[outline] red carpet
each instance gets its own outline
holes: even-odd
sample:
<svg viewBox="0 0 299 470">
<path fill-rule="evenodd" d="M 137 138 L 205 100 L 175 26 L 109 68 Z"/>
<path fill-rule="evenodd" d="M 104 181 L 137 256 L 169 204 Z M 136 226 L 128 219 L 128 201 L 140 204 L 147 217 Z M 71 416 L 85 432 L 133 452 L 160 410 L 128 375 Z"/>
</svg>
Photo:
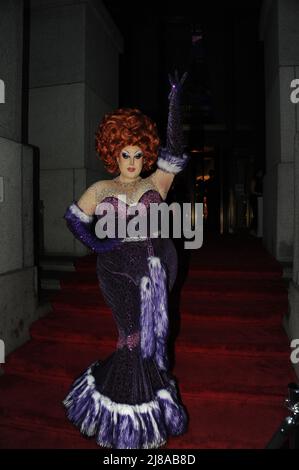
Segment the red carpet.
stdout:
<svg viewBox="0 0 299 470">
<path fill-rule="evenodd" d="M 167 448 L 264 448 L 286 414 L 283 404 L 289 382 L 296 380 L 289 358 L 290 352 L 288 341 L 281 324 L 282 318 L 288 309 L 287 290 L 279 264 L 263 249 L 261 241 L 252 238 L 226 237 L 211 237 L 200 250 L 184 253 L 192 255 L 187 278 L 180 295 L 177 288 L 170 300 L 170 321 L 176 335 L 173 373 L 177 377 L 183 401 L 187 408 L 190 419 L 189 429 L 185 435 L 169 439 Z M 91 255 L 77 260 L 75 273 L 65 273 L 61 281 L 62 289 L 52 300 L 53 312 L 31 326 L 32 340 L 10 355 L 5 366 L 5 375 L 0 378 L 0 448 L 98 448 L 92 439 L 85 438 L 66 418 L 61 402 L 73 381 L 90 363 L 111 353 L 115 349 L 117 335 L 110 311 L 103 303 L 95 272 L 95 256 Z"/>
</svg>

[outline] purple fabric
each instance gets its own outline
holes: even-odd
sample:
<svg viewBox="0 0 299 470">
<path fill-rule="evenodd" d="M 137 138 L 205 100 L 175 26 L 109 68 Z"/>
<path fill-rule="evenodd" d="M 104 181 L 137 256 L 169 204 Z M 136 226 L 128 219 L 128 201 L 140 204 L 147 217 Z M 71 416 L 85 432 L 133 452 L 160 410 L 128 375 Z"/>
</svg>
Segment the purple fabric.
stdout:
<svg viewBox="0 0 299 470">
<path fill-rule="evenodd" d="M 75 201 L 67 208 L 67 209 L 63 217 L 65 218 L 68 227 L 75 237 L 79 240 L 86 246 L 96 253 L 104 253 L 113 249 L 117 248 L 121 243 L 121 239 L 109 238 L 101 240 L 93 233 L 91 228 L 92 224 L 92 220 L 88 222 L 84 220 L 87 219 L 86 215 L 79 207 Z M 87 217 L 91 218 L 90 216 Z"/>
<path fill-rule="evenodd" d="M 166 342 L 168 335 L 168 317 L 167 294 L 167 284 L 166 273 L 158 257 L 150 256 L 148 259 L 149 273 L 149 277 L 145 276 L 142 278 L 140 287 L 141 291 L 141 313 L 140 317 L 141 337 L 141 350 L 143 358 L 155 357 L 158 367 L 163 370 L 167 370 L 168 364 L 166 346 Z"/>
<path fill-rule="evenodd" d="M 181 97 L 182 87 L 187 75 L 186 71 L 183 75 L 181 79 L 179 79 L 177 70 L 175 71 L 175 75 L 173 78 L 169 73 L 169 80 L 171 87 L 171 89 L 168 97 L 169 101 L 169 107 L 167 129 L 167 142 L 166 147 L 169 153 L 175 156 L 181 156 L 183 153 L 183 132 L 181 120 L 181 108 L 180 110 L 181 102 L 180 103 Z"/>
<path fill-rule="evenodd" d="M 82 434 L 89 436 L 95 436 L 97 444 L 110 448 L 126 449 L 153 448 L 159 447 L 165 443 L 168 434 L 179 435 L 186 431 L 187 425 L 187 415 L 183 406 L 179 404 L 177 393 L 174 381 L 170 379 L 165 387 L 157 390 L 154 395 L 152 400 L 144 403 L 139 406 L 122 406 L 112 401 L 108 397 L 103 395 L 96 390 L 96 385 L 93 374 L 93 365 L 75 382 L 73 387 L 63 402 L 67 410 L 68 417 L 75 425 L 79 427 Z"/>
<path fill-rule="evenodd" d="M 167 128 L 167 139 L 165 148 L 160 148 L 157 163 L 158 168 L 166 172 L 176 174 L 184 170 L 189 161 L 190 157 L 189 155 L 183 153 L 183 130 L 181 120 L 181 115 L 180 102 L 183 84 L 187 75 L 186 71 L 180 80 L 176 70 L 174 78 L 169 74 L 169 80 L 171 88 L 168 98 L 169 98 L 169 106 Z"/>
<path fill-rule="evenodd" d="M 166 343 L 168 331 L 167 295 L 174 285 L 177 273 L 177 252 L 171 239 L 151 238 L 142 241 L 125 241 L 116 249 L 98 253 L 96 268 L 99 285 L 106 304 L 110 307 L 119 335 L 118 346 L 112 354 L 102 360 L 97 360 L 75 381 L 64 401 L 69 419 L 86 435 L 95 437 L 97 443 L 101 446 L 115 448 L 157 448 L 165 443 L 169 434 L 177 435 L 187 431 L 187 414 L 177 395 L 175 380 L 167 369 Z M 149 190 L 139 199 L 149 208 L 151 202 L 159 202 L 160 195 L 155 190 Z M 125 212 L 120 210 L 116 217 L 125 217 Z M 117 198 L 110 198 L 110 202 L 117 203 Z"/>
<path fill-rule="evenodd" d="M 154 310 L 155 306 L 153 302 L 153 286 L 150 277 L 144 276 L 141 280 L 140 288 L 141 294 L 140 324 L 141 332 L 141 349 L 143 358 L 147 358 L 152 357 L 155 352 L 156 346 L 155 342 L 154 329 Z"/>
<path fill-rule="evenodd" d="M 168 295 L 167 290 L 167 284 L 166 273 L 161 263 L 161 260 L 157 257 L 149 257 L 149 264 L 150 275 L 153 285 L 154 307 L 154 333 L 156 341 L 156 350 L 155 357 L 159 368 L 162 369 L 167 370 L 168 366 L 168 362 L 166 348 L 166 342 L 168 335 L 168 308 L 167 299 Z"/>
<path fill-rule="evenodd" d="M 161 196 L 156 190 L 152 189 L 147 189 L 142 195 L 139 199 L 138 203 L 141 203 L 139 215 L 147 218 L 147 224 L 148 230 L 147 235 L 151 237 L 149 219 L 150 221 L 150 204 L 153 203 L 159 204 L 159 203 L 163 202 Z M 130 216 L 127 212 L 129 205 L 117 197 L 115 196 L 107 196 L 101 201 L 110 203 L 114 207 L 115 215 L 115 225 L 116 235 L 118 232 L 118 226 L 120 222 L 120 218 L 123 222 L 125 219 L 127 224 L 135 215 L 133 212 Z M 96 214 L 96 217 L 99 219 L 103 216 Z M 142 212 L 143 208 L 145 208 L 146 212 Z"/>
</svg>

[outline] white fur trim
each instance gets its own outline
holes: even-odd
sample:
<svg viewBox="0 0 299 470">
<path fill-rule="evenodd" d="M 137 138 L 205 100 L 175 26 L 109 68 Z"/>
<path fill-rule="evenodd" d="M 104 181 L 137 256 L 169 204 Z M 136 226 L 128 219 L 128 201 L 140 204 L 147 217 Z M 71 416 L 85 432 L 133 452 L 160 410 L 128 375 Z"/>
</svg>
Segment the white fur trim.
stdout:
<svg viewBox="0 0 299 470">
<path fill-rule="evenodd" d="M 154 437 L 152 441 L 144 445 L 143 448 L 154 448 L 165 444 L 166 440 L 162 438 L 155 418 L 152 411 L 162 409 L 157 399 L 138 405 L 132 405 L 114 402 L 108 397 L 96 390 L 95 379 L 91 371 L 92 367 L 89 367 L 85 373 L 77 380 L 76 386 L 63 401 L 63 403 L 67 409 L 72 405 L 73 397 L 73 391 L 79 387 L 84 387 L 78 398 L 84 395 L 89 389 L 92 393 L 92 398 L 95 405 L 96 415 L 98 414 L 100 407 L 104 407 L 112 414 L 114 423 L 117 426 L 117 415 L 130 416 L 136 430 L 141 428 L 146 431 L 145 415 L 150 419 L 154 430 Z M 88 428 L 85 423 L 89 417 L 89 410 L 81 425 L 81 431 L 89 436 L 93 436 L 95 431 L 95 422 L 91 423 Z M 161 389 L 156 392 L 157 398 L 166 400 L 175 405 L 177 405 L 169 390 L 165 389 Z M 102 441 L 99 435 L 97 441 L 98 444 L 106 447 L 112 447 L 107 443 Z M 170 378 L 170 386 L 174 388 L 175 382 Z"/>
<path fill-rule="evenodd" d="M 188 154 L 184 154 L 180 157 L 173 157 L 169 160 L 160 155 L 157 160 L 157 165 L 160 169 L 169 173 L 177 174 L 178 173 L 183 170 L 186 163 L 186 162 L 189 158 Z"/>
<path fill-rule="evenodd" d="M 157 391 L 157 395 L 161 398 L 165 400 L 167 400 L 173 403 L 174 403 L 173 399 L 169 391 L 165 389 L 161 389 Z"/>
<path fill-rule="evenodd" d="M 159 405 L 157 401 L 153 400 L 149 402 L 138 405 L 131 405 L 113 402 L 109 397 L 102 395 L 99 391 L 94 391 L 93 394 L 94 401 L 97 403 L 101 402 L 100 403 L 105 406 L 105 408 L 112 412 L 122 415 L 129 415 L 133 419 L 135 424 L 135 413 L 142 413 L 151 412 L 155 409 L 159 409 Z M 136 420 L 136 427 L 138 427 L 138 423 Z"/>
<path fill-rule="evenodd" d="M 157 163 L 158 168 L 159 168 L 162 170 L 167 172 L 176 174 L 180 172 L 181 168 L 178 166 L 174 164 L 172 164 L 166 161 L 161 158 L 158 158 Z"/>
<path fill-rule="evenodd" d="M 161 261 L 159 257 L 155 256 L 151 256 L 147 258 L 149 259 L 148 260 L 150 264 L 150 268 L 161 267 Z"/>
<path fill-rule="evenodd" d="M 86 372 L 81 378 L 79 382 L 73 390 L 77 389 L 79 385 L 80 386 L 85 385 L 84 389 L 79 396 L 81 396 L 85 393 L 88 388 L 94 391 L 92 395 L 96 404 L 100 402 L 111 412 L 115 412 L 122 415 L 127 415 L 134 416 L 131 414 L 135 412 L 140 413 L 152 412 L 155 409 L 159 409 L 159 404 L 156 399 L 139 405 L 131 405 L 119 403 L 114 402 L 108 397 L 95 390 L 95 379 L 91 372 L 90 367 Z M 166 398 L 173 402 L 173 400 L 169 392 L 165 389 L 160 389 L 157 393 L 160 397 L 160 393 L 162 393 L 161 397 Z M 71 397 L 67 396 L 63 401 L 65 405 L 68 405 Z M 173 385 L 172 381 L 169 382 Z M 165 393 L 163 397 L 163 392 Z"/>
<path fill-rule="evenodd" d="M 72 203 L 69 208 L 70 208 L 70 211 L 75 215 L 82 221 L 88 223 L 92 222 L 93 218 L 93 216 L 85 213 L 79 207 L 79 206 L 74 203 Z"/>
</svg>

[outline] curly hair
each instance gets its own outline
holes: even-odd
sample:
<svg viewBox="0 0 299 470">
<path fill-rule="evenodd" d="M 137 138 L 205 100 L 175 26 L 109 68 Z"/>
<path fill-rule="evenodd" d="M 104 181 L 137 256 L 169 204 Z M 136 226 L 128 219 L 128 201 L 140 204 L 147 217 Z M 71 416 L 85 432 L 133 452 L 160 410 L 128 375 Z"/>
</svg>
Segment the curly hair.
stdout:
<svg viewBox="0 0 299 470">
<path fill-rule="evenodd" d="M 143 152 L 143 166 L 142 171 L 146 171 L 150 169 L 153 164 L 156 160 L 158 155 L 158 148 L 160 144 L 160 140 L 158 135 L 156 123 L 152 119 L 145 115 L 140 110 L 133 108 L 120 108 L 115 111 L 106 114 L 98 127 L 95 137 L 96 151 L 103 161 L 106 168 L 109 173 L 118 173 L 119 169 L 117 159 L 122 149 L 128 145 L 135 145 L 140 147 Z"/>
</svg>

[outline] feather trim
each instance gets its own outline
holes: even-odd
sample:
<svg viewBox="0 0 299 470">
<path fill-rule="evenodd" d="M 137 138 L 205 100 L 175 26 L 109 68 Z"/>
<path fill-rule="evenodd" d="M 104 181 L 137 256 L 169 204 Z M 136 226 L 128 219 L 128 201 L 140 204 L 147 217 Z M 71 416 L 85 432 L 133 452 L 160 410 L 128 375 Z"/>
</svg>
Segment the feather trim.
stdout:
<svg viewBox="0 0 299 470">
<path fill-rule="evenodd" d="M 166 273 L 159 257 L 151 256 L 148 260 L 150 275 L 153 285 L 153 298 L 155 311 L 154 318 L 154 332 L 156 340 L 156 347 L 155 358 L 160 369 L 167 370 L 168 366 L 168 363 L 166 347 L 166 342 L 168 334 L 168 316 L 167 293 L 166 285 L 167 287 Z"/>
<path fill-rule="evenodd" d="M 151 279 L 147 276 L 143 276 L 140 283 L 141 303 L 140 321 L 141 339 L 141 347 L 142 357 L 145 358 L 151 357 L 155 351 L 154 323 L 154 305 L 152 299 L 153 295 L 153 291 Z"/>
<path fill-rule="evenodd" d="M 69 209 L 73 215 L 74 214 L 77 217 L 83 222 L 88 223 L 90 223 L 94 220 L 93 219 L 94 216 L 86 214 L 86 213 L 82 211 L 82 209 L 78 206 L 76 202 L 73 202 L 69 207 Z"/>
<path fill-rule="evenodd" d="M 155 399 L 145 403 L 133 405 L 114 402 L 108 397 L 96 390 L 95 379 L 90 366 L 84 374 L 75 381 L 73 387 L 63 402 L 67 410 L 67 415 L 71 422 L 77 426 L 84 435 L 95 436 L 97 444 L 109 448 L 157 448 L 166 443 L 167 434 L 176 435 L 186 432 L 187 416 L 183 406 L 177 400 L 175 382 L 170 379 L 167 388 L 158 390 Z"/>
<path fill-rule="evenodd" d="M 177 174 L 185 168 L 190 158 L 190 156 L 186 154 L 183 154 L 180 156 L 173 155 L 164 148 L 161 148 L 159 154 L 157 161 L 157 165 L 160 169 L 169 173 Z"/>
<path fill-rule="evenodd" d="M 150 256 L 148 258 L 149 276 L 142 277 L 140 285 L 141 306 L 140 319 L 141 341 L 141 353 L 143 358 L 151 358 L 154 354 L 158 367 L 162 370 L 167 370 L 168 364 L 166 342 L 168 334 L 168 310 L 167 287 L 167 278 L 165 270 L 161 263 L 160 257 Z"/>
</svg>

